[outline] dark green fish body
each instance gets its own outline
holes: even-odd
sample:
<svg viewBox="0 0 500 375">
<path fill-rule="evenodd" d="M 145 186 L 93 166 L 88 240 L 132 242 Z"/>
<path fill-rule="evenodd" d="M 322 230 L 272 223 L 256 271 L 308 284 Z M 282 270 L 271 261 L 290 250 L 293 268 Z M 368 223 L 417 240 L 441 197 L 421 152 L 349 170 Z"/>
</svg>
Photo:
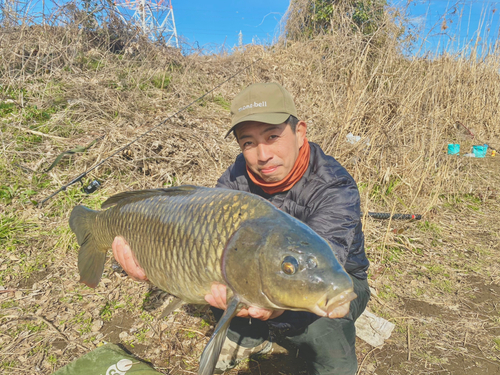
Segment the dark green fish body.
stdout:
<svg viewBox="0 0 500 375">
<path fill-rule="evenodd" d="M 327 316 L 334 308 L 355 298 L 351 280 L 337 260 L 329 244 L 303 223 L 278 209 L 264 199 L 250 193 L 223 189 L 182 186 L 174 188 L 125 192 L 109 198 L 102 206 L 106 211 L 93 211 L 81 206 L 75 207 L 70 218 L 70 227 L 76 234 L 80 249 L 78 261 L 81 281 L 94 288 L 102 275 L 106 253 L 116 236 L 123 236 L 130 246 L 138 262 L 154 285 L 189 303 L 206 303 L 203 296 L 210 293 L 212 283 L 217 282 L 228 285 L 228 291 L 234 296 L 226 317 L 222 319 L 204 353 L 200 366 L 200 374 L 210 374 L 215 364 L 213 356 L 217 359 L 228 324 L 240 303 L 271 309 L 285 309 L 311 311 L 321 316 Z"/>
<path fill-rule="evenodd" d="M 123 236 L 133 250 L 135 256 L 151 283 L 189 303 L 206 303 L 203 296 L 208 293 L 213 282 L 225 283 L 222 275 L 221 264 L 222 253 L 226 244 L 231 236 L 243 221 L 273 214 L 274 209 L 261 200 L 244 193 L 228 194 L 222 189 L 188 188 L 175 194 L 135 194 L 125 193 L 112 208 L 95 214 L 89 229 L 95 239 L 96 245 L 103 251 L 109 250 L 115 236 Z M 110 206 L 109 200 L 103 207 Z M 75 232 L 74 225 L 69 221 Z"/>
</svg>

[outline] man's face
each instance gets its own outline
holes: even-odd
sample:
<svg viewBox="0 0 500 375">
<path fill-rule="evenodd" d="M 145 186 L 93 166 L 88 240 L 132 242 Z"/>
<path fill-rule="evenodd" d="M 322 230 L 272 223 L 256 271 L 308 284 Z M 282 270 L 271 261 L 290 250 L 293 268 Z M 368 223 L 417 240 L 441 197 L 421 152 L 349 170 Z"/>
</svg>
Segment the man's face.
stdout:
<svg viewBox="0 0 500 375">
<path fill-rule="evenodd" d="M 300 121 L 297 125 L 295 133 L 292 130 L 290 126 L 284 123 L 276 125 L 263 123 L 254 121 L 249 121 L 239 124 L 236 130 L 237 139 L 241 149 L 247 165 L 252 172 L 266 182 L 277 182 L 283 180 L 292 169 L 299 154 L 299 149 L 303 145 L 306 133 L 306 122 Z"/>
</svg>

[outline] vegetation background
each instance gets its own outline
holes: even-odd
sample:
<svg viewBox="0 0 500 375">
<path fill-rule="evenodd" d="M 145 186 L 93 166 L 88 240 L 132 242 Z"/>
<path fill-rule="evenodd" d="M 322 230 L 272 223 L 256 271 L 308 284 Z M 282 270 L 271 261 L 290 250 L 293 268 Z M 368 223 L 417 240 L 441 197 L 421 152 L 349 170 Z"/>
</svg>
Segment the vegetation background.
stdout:
<svg viewBox="0 0 500 375">
<path fill-rule="evenodd" d="M 421 57 L 408 56 L 404 51 L 422 41 L 410 33 L 401 11 L 375 1 L 338 2 L 297 0 L 292 3 L 280 41 L 270 47 L 248 45 L 229 54 L 207 55 L 200 53 L 185 54 L 146 39 L 118 19 L 108 2 L 75 2 L 56 9 L 45 24 L 33 24 L 25 15 L 3 9 L 0 33 L 0 370 L 6 374 L 48 374 L 106 342 L 120 343 L 164 374 L 195 373 L 200 354 L 213 329 L 213 317 L 204 309 L 189 307 L 161 321 L 161 307 L 170 297 L 148 285 L 132 282 L 110 260 L 100 285 L 94 291 L 78 283 L 76 239 L 68 227 L 68 217 L 74 205 L 83 204 L 95 209 L 109 196 L 121 191 L 187 184 L 211 186 L 239 153 L 235 140 L 223 138 L 229 124 L 229 102 L 242 89 L 253 82 L 278 81 L 294 95 L 300 117 L 308 122 L 308 138 L 342 163 L 356 179 L 362 198 L 363 221 L 371 265 L 369 279 L 374 295 L 368 309 L 396 324 L 396 331 L 381 349 L 358 341 L 359 374 L 495 374 L 500 372 L 500 287 L 498 202 L 499 157 L 491 157 L 491 148 L 497 148 L 500 132 L 500 64 L 498 44 L 483 52 L 473 45 L 460 53 Z M 304 363 L 288 348 L 238 367 L 230 373 L 305 374 Z M 35 204 L 168 117 L 164 124 L 93 171 L 41 207 Z M 474 144 L 490 144 L 486 159 L 446 155 L 447 143 L 460 143 L 463 156 Z M 423 214 L 420 222 L 376 221 L 366 215 L 370 211 Z M 52 170 L 46 171 L 60 152 L 92 144 L 86 151 L 66 156 Z M 231 76 L 236 76 L 180 113 L 176 112 Z M 96 178 L 103 187 L 88 196 L 81 189 Z M 361 137 L 356 143 L 348 143 L 348 133 Z"/>
</svg>

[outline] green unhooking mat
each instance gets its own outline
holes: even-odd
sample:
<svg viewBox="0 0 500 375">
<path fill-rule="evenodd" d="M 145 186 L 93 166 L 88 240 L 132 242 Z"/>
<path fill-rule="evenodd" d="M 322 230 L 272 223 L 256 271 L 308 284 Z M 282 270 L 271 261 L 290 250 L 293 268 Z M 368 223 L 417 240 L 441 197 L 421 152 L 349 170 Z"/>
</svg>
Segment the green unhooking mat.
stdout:
<svg viewBox="0 0 500 375">
<path fill-rule="evenodd" d="M 106 344 L 79 358 L 53 373 L 53 375 L 157 375 L 160 374 L 148 365 L 122 350 L 119 346 L 112 344 Z"/>
</svg>

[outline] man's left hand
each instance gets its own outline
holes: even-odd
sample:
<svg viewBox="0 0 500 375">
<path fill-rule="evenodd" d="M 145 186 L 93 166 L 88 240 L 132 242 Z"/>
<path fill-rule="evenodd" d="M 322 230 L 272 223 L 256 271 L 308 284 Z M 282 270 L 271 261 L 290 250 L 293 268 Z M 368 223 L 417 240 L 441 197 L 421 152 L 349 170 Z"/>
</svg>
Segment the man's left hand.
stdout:
<svg viewBox="0 0 500 375">
<path fill-rule="evenodd" d="M 241 309 L 236 316 L 240 317 L 249 318 L 253 318 L 265 321 L 266 320 L 275 318 L 281 315 L 285 310 L 276 310 L 264 309 L 252 306 L 249 307 Z M 226 310 L 227 306 L 226 299 L 226 286 L 222 284 L 218 283 L 213 283 L 211 289 L 211 294 L 205 295 L 205 299 L 207 303 L 214 307 L 218 308 L 222 310 Z"/>
<path fill-rule="evenodd" d="M 337 307 L 328 314 L 328 317 L 333 319 L 336 318 L 340 318 L 344 317 L 349 313 L 350 303 L 346 303 L 342 305 Z"/>
</svg>

